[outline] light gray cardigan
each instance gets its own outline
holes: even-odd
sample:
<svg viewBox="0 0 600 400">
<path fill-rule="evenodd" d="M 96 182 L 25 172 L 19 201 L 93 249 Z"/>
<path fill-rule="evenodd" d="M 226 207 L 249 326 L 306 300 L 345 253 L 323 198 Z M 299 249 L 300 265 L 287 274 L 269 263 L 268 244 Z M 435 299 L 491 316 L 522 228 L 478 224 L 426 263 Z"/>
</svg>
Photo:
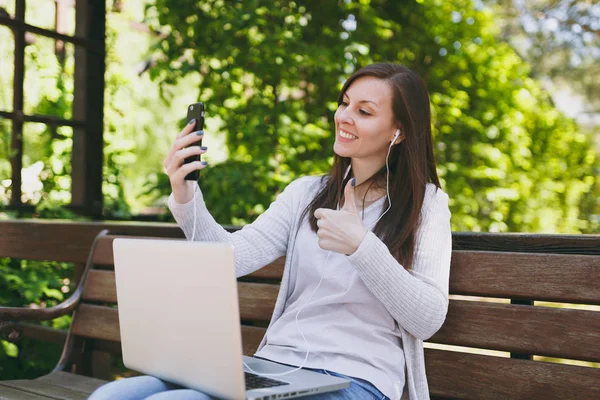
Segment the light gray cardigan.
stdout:
<svg viewBox="0 0 600 400">
<path fill-rule="evenodd" d="M 434 334 L 444 322 L 448 307 L 448 290 L 452 240 L 447 195 L 432 184 L 427 184 L 425 196 L 416 237 L 413 267 L 408 271 L 396 261 L 385 244 L 371 232 L 367 233 L 356 252 L 347 258 L 357 270 L 367 286 L 382 303 L 394 318 L 401 330 L 407 372 L 404 398 L 407 392 L 411 400 L 429 399 L 429 393 L 425 369 L 423 342 Z M 321 186 L 320 177 L 303 177 L 291 183 L 277 198 L 264 213 L 253 222 L 234 233 L 229 233 L 214 220 L 206 206 L 200 190 L 196 191 L 196 227 L 195 240 L 228 242 L 233 244 L 235 250 L 236 273 L 237 277 L 249 274 L 286 254 L 286 260 L 280 289 L 271 320 L 271 325 L 282 315 L 288 295 L 289 273 L 301 213 L 317 194 Z M 194 200 L 184 204 L 177 204 L 171 194 L 168 203 L 171 212 L 188 239 L 192 237 L 194 208 Z M 264 337 L 258 349 L 265 345 Z"/>
</svg>

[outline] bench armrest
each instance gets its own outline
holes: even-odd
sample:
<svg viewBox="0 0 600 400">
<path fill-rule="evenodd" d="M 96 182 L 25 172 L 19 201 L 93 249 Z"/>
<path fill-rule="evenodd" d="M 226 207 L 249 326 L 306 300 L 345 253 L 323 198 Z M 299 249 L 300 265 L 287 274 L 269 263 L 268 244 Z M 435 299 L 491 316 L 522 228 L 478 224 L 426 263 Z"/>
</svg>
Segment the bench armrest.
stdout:
<svg viewBox="0 0 600 400">
<path fill-rule="evenodd" d="M 0 323 L 7 321 L 20 321 L 24 320 L 35 321 L 49 320 L 54 319 L 69 313 L 75 308 L 79 301 L 80 293 L 76 296 L 75 292 L 68 299 L 57 305 L 49 308 L 39 308 L 39 309 L 23 307 L 0 307 Z"/>
<path fill-rule="evenodd" d="M 0 307 L 0 333 L 10 330 L 15 330 L 19 325 L 14 321 L 41 321 L 54 319 L 67 314 L 74 310 L 77 306 L 81 298 L 88 273 L 93 264 L 93 257 L 99 238 L 108 234 L 108 230 L 102 230 L 94 239 L 83 273 L 76 289 L 69 298 L 57 305 L 49 308 L 44 308 L 36 309 L 24 307 Z"/>
</svg>

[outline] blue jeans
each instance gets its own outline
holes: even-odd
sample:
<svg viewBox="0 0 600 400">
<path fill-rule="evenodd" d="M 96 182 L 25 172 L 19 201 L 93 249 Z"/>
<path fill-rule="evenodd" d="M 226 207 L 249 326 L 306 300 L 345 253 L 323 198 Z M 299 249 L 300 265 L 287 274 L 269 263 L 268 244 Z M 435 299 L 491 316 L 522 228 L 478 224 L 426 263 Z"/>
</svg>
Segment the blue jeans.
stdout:
<svg viewBox="0 0 600 400">
<path fill-rule="evenodd" d="M 89 400 L 111 400 L 115 399 L 126 400 L 214 400 L 207 395 L 197 391 L 166 382 L 151 376 L 138 376 L 108 383 L 100 387 L 90 396 Z M 313 371 L 348 379 L 352 382 L 348 388 L 333 392 L 308 396 L 302 399 L 327 400 L 383 400 L 388 399 L 373 385 L 367 381 L 357 378 L 349 377 L 334 372 L 316 369 L 310 369 Z"/>
</svg>

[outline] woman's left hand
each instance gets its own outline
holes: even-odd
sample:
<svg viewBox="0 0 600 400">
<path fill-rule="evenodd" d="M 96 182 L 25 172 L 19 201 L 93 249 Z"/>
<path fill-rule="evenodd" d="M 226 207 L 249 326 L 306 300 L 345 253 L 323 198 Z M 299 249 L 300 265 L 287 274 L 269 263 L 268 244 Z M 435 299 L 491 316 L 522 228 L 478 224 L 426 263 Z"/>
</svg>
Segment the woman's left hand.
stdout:
<svg viewBox="0 0 600 400">
<path fill-rule="evenodd" d="M 317 219 L 317 223 L 318 229 L 317 233 L 319 246 L 325 250 L 330 250 L 339 253 L 349 255 L 353 254 L 358 248 L 368 231 L 363 224 L 356 206 L 354 188 L 355 177 L 347 183 L 344 193 L 345 199 L 343 208 L 340 210 L 335 210 L 320 208 L 315 211 L 314 215 Z"/>
</svg>

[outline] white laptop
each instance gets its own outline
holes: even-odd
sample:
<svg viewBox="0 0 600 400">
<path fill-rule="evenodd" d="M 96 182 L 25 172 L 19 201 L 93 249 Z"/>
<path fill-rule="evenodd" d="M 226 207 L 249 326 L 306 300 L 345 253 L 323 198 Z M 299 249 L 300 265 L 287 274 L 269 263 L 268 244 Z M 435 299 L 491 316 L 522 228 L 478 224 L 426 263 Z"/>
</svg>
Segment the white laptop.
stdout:
<svg viewBox="0 0 600 400">
<path fill-rule="evenodd" d="M 307 370 L 299 370 L 283 376 L 259 376 L 245 372 L 243 361 L 258 373 L 283 373 L 294 368 L 256 358 L 243 356 L 237 286 L 234 267 L 234 250 L 231 244 L 161 239 L 136 239 L 116 238 L 113 244 L 114 259 L 123 360 L 126 367 L 170 382 L 201 391 L 213 397 L 227 399 L 282 399 L 340 390 L 351 385 L 348 380 Z"/>
</svg>

